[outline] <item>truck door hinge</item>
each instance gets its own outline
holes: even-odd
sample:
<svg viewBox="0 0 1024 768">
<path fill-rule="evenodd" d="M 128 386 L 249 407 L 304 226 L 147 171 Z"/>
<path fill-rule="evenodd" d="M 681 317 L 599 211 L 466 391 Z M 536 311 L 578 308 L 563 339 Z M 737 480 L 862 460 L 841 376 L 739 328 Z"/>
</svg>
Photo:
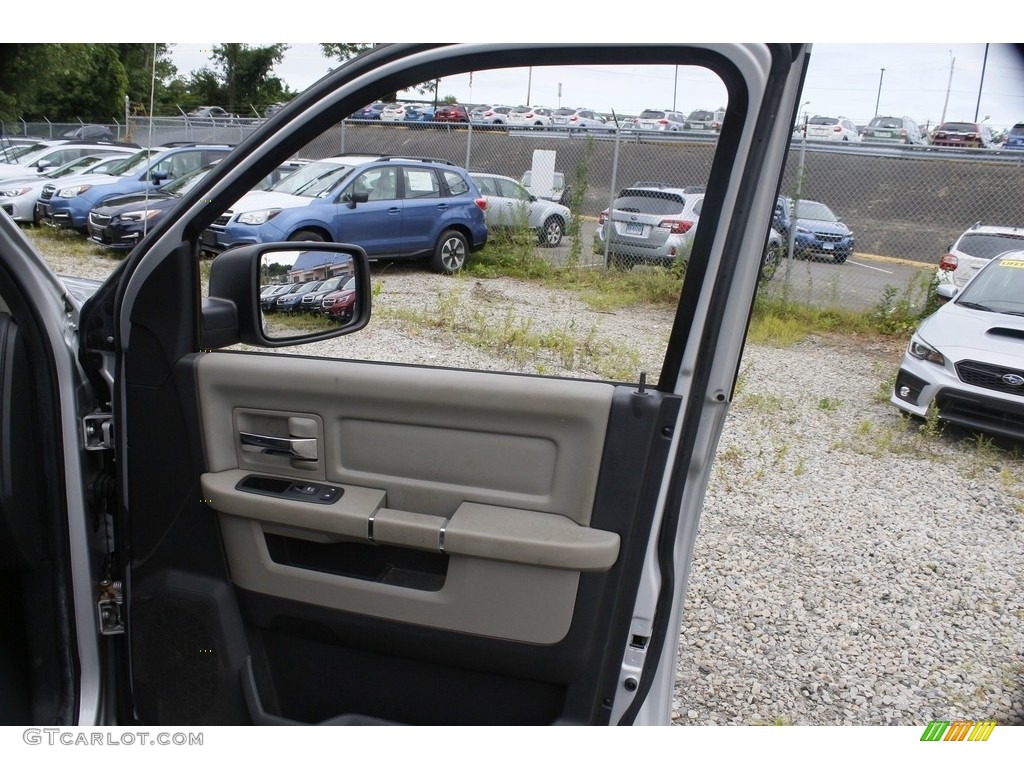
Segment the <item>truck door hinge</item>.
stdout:
<svg viewBox="0 0 1024 768">
<path fill-rule="evenodd" d="M 105 579 L 99 582 L 97 602 L 97 607 L 100 631 L 101 635 L 119 635 L 125 632 L 123 605 L 122 583 L 118 581 L 112 581 Z"/>
<path fill-rule="evenodd" d="M 83 417 L 83 437 L 85 450 L 95 451 L 110 450 L 114 449 L 113 428 L 113 418 L 111 413 L 94 413 Z"/>
</svg>

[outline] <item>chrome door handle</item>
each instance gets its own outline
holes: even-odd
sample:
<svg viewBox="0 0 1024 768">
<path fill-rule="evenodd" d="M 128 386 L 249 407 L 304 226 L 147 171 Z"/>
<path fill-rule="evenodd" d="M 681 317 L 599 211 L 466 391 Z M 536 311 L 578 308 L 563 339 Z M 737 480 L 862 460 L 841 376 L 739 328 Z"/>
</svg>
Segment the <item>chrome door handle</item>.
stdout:
<svg viewBox="0 0 1024 768">
<path fill-rule="evenodd" d="M 286 456 L 302 461 L 318 461 L 317 438 L 297 438 L 262 435 L 246 432 L 239 432 L 240 440 L 244 450 L 267 454 Z"/>
</svg>

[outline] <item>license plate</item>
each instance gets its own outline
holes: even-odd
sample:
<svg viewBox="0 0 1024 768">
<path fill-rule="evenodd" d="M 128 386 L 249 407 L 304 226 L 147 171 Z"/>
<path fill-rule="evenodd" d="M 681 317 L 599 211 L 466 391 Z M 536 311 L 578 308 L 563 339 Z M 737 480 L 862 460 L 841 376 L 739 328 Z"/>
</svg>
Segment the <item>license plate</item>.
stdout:
<svg viewBox="0 0 1024 768">
<path fill-rule="evenodd" d="M 625 234 L 630 235 L 639 235 L 643 234 L 643 225 L 638 223 L 627 223 L 625 231 Z"/>
<path fill-rule="evenodd" d="M 891 137 L 891 133 L 888 131 L 876 131 L 875 134 L 878 137 L 882 137 L 887 138 Z"/>
<path fill-rule="evenodd" d="M 834 248 L 834 244 L 832 243 L 823 243 L 822 246 L 823 250 L 833 250 Z"/>
</svg>

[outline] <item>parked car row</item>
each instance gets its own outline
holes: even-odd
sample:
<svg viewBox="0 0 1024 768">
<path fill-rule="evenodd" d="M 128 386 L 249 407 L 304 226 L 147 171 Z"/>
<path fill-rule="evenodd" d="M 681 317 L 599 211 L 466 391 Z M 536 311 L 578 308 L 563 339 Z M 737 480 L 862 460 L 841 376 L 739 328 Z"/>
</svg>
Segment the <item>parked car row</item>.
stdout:
<svg viewBox="0 0 1024 768">
<path fill-rule="evenodd" d="M 407 120 L 408 111 L 413 110 L 419 114 L 431 114 L 424 120 L 439 123 L 471 123 L 477 126 L 502 126 L 516 128 L 556 128 L 585 131 L 600 131 L 615 130 L 616 123 L 594 109 L 586 107 L 561 107 L 556 109 L 542 106 L 488 104 L 475 106 L 456 104 L 439 105 L 436 110 L 428 106 L 412 104 L 375 102 L 351 114 L 350 120 L 376 120 L 395 122 Z M 693 131 L 720 131 L 725 111 L 696 110 L 688 114 L 669 110 L 644 110 L 639 117 L 623 119 L 618 126 L 624 131 L 644 130 Z"/>
<path fill-rule="evenodd" d="M 812 141 L 853 142 L 963 148 L 994 148 L 998 146 L 989 127 L 983 122 L 944 122 L 933 129 L 930 134 L 913 119 L 906 116 L 876 116 L 865 126 L 859 129 L 850 118 L 816 115 L 809 118 L 796 130 L 796 136 Z M 1012 129 L 1002 147 L 1007 148 L 1024 148 L 1024 124 L 1019 124 Z"/>
</svg>

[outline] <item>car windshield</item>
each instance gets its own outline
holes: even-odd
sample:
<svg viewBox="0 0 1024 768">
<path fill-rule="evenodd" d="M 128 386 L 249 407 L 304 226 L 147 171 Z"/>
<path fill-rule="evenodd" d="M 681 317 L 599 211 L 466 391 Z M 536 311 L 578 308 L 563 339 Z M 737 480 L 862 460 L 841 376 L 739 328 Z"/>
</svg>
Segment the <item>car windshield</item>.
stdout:
<svg viewBox="0 0 1024 768">
<path fill-rule="evenodd" d="M 944 123 L 939 130 L 949 132 L 965 132 L 970 133 L 977 132 L 977 125 L 966 123 Z"/>
<path fill-rule="evenodd" d="M 19 163 L 21 158 L 31 153 L 44 149 L 47 145 L 39 144 L 3 147 L 0 151 L 0 156 L 3 162 L 12 163 Z"/>
<path fill-rule="evenodd" d="M 825 205 L 814 201 L 802 200 L 797 202 L 796 207 L 796 218 L 830 222 L 838 221 L 838 217 Z"/>
<path fill-rule="evenodd" d="M 1010 250 L 1020 249 L 1024 240 L 1024 230 L 1019 234 L 969 233 L 962 236 L 956 246 L 957 250 L 969 256 L 987 260 Z"/>
<path fill-rule="evenodd" d="M 870 121 L 869 126 L 870 128 L 893 129 L 898 129 L 902 127 L 902 120 L 897 118 L 877 117 Z"/>
<path fill-rule="evenodd" d="M 814 116 L 808 120 L 808 125 L 815 125 L 830 126 L 835 124 L 839 121 L 835 118 L 819 116 Z"/>
<path fill-rule="evenodd" d="M 1024 136 L 1024 124 L 1015 124 L 1009 132 L 1008 136 Z"/>
<path fill-rule="evenodd" d="M 575 114 L 577 110 L 566 108 L 562 108 L 554 111 L 553 114 L 557 116 L 569 116 Z"/>
<path fill-rule="evenodd" d="M 176 196 L 182 196 L 194 187 L 214 166 L 210 165 L 202 168 L 196 169 L 165 185 L 161 191 Z"/>
<path fill-rule="evenodd" d="M 315 162 L 307 165 L 284 178 L 269 188 L 269 191 L 280 192 L 301 197 L 314 198 L 325 197 L 345 178 L 352 172 L 353 166 L 329 162 Z"/>
<path fill-rule="evenodd" d="M 1024 251 L 1012 254 L 1015 258 L 1003 258 L 989 265 L 975 276 L 960 293 L 956 298 L 956 303 L 986 310 L 1018 315 L 1024 315 Z"/>
<path fill-rule="evenodd" d="M 148 150 L 141 150 L 141 151 L 129 157 L 113 167 L 107 172 L 111 175 L 118 176 L 129 176 L 146 167 L 147 163 L 158 154 Z"/>
<path fill-rule="evenodd" d="M 661 119 L 665 117 L 665 113 L 663 111 L 651 110 L 645 110 L 640 114 L 638 119 Z"/>
<path fill-rule="evenodd" d="M 619 197 L 615 202 L 613 208 L 618 211 L 656 215 L 672 215 L 679 214 L 685 206 L 685 200 L 679 195 L 654 192 L 648 194 L 641 190 L 635 190 L 629 194 Z"/>
<path fill-rule="evenodd" d="M 84 156 L 71 161 L 59 167 L 44 174 L 48 178 L 59 178 L 78 173 L 84 169 L 98 163 L 98 158 L 94 156 Z"/>
<path fill-rule="evenodd" d="M 709 111 L 702 111 L 698 110 L 693 112 L 689 115 L 689 120 L 701 120 L 699 121 L 709 120 L 713 119 L 713 114 Z"/>
</svg>

